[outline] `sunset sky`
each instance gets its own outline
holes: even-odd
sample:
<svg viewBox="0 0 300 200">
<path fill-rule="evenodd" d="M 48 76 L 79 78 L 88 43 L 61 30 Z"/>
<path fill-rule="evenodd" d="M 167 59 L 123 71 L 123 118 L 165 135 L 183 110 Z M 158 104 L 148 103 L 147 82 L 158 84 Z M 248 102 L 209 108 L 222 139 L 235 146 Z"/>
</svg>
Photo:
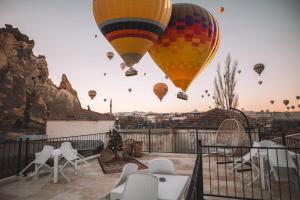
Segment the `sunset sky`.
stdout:
<svg viewBox="0 0 300 200">
<path fill-rule="evenodd" d="M 197 4 L 209 10 L 215 17 L 219 24 L 221 32 L 221 41 L 220 48 L 212 62 L 207 68 L 192 84 L 188 90 L 189 100 L 185 101 L 175 98 L 179 89 L 174 86 L 170 80 L 166 80 L 163 73 L 147 53 L 136 67 L 140 75 L 133 77 L 126 77 L 120 67 L 121 59 L 100 32 L 95 22 L 92 10 L 92 0 L 0 0 L 0 26 L 11 24 L 35 41 L 34 54 L 39 55 L 46 55 L 50 76 L 54 83 L 58 85 L 64 72 L 67 75 L 72 85 L 77 91 L 83 107 L 86 108 L 89 104 L 93 111 L 104 112 L 109 112 L 109 99 L 113 98 L 113 112 L 134 111 L 175 112 L 188 112 L 193 110 L 206 111 L 210 106 L 214 107 L 213 98 L 201 97 L 206 89 L 213 95 L 213 80 L 216 75 L 217 63 L 223 64 L 228 53 L 232 55 L 233 59 L 238 61 L 242 72 L 238 77 L 237 91 L 240 98 L 240 108 L 257 111 L 267 109 L 281 111 L 286 110 L 281 100 L 289 99 L 292 105 L 297 106 L 300 102 L 295 97 L 300 95 L 300 0 L 173 0 L 172 3 L 187 2 Z M 161 103 L 152 91 L 153 85 L 158 82 L 165 82 L 169 87 L 169 91 Z M 260 78 L 252 69 L 255 63 L 265 63 L 266 68 Z M 98 94 L 92 102 L 87 94 L 90 89 L 96 90 Z M 116 55 L 111 62 L 106 57 L 106 51 L 113 51 Z M 222 14 L 218 13 L 218 7 L 224 6 L 226 11 Z M 273 106 L 269 103 L 272 98 L 276 101 Z M 263 81 L 262 87 L 257 84 L 259 80 Z M 128 93 L 128 88 L 132 88 L 132 92 Z M 93 36 L 97 34 L 97 39 Z M 107 72 L 107 76 L 102 75 Z M 105 97 L 108 101 L 104 102 Z"/>
</svg>

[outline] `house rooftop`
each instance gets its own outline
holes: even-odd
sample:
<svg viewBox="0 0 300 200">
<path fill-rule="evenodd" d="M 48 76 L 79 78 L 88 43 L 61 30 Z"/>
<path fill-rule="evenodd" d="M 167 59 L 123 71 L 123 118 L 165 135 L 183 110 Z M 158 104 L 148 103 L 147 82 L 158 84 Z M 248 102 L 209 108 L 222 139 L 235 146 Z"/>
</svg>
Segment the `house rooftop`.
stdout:
<svg viewBox="0 0 300 200">
<path fill-rule="evenodd" d="M 61 113 L 57 115 L 53 116 L 51 116 L 48 118 L 48 122 L 50 120 L 57 120 L 62 121 L 60 120 L 67 121 L 102 121 L 111 120 L 115 120 L 115 118 L 114 116 L 109 114 L 110 113 L 100 113 L 89 110 L 81 109 L 77 110 L 65 113 Z"/>
</svg>

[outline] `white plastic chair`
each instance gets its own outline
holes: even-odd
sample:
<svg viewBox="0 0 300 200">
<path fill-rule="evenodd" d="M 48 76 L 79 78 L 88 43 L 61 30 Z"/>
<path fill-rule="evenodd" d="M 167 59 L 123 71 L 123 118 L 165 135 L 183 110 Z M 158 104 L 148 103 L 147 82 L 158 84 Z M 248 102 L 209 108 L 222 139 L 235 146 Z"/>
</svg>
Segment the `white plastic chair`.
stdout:
<svg viewBox="0 0 300 200">
<path fill-rule="evenodd" d="M 251 165 L 251 172 L 249 173 L 244 177 L 241 178 L 243 178 L 247 177 L 252 174 L 252 178 L 250 183 L 247 184 L 250 185 L 254 183 L 260 176 L 260 169 L 258 165 L 256 164 L 259 164 L 258 158 L 259 160 L 259 152 L 261 152 L 261 149 L 258 148 L 261 146 L 260 143 L 256 142 L 253 143 L 253 148 L 250 149 L 250 152 L 246 154 L 241 158 L 237 160 L 233 163 L 233 170 L 235 170 L 242 166 L 242 165 L 247 164 L 247 163 Z"/>
<path fill-rule="evenodd" d="M 146 174 L 133 174 L 129 176 L 125 186 L 124 192 L 123 192 L 121 200 L 157 200 L 158 198 L 158 178 L 152 175 Z"/>
<path fill-rule="evenodd" d="M 118 180 L 115 185 L 112 189 L 113 189 L 117 187 L 125 182 L 126 182 L 127 179 L 129 175 L 134 174 L 138 169 L 138 165 L 131 163 L 127 163 L 129 164 L 124 165 L 122 169 L 122 172 Z M 108 193 L 99 199 L 103 200 L 109 200 L 109 197 L 110 193 Z"/>
<path fill-rule="evenodd" d="M 167 174 L 172 175 L 176 174 L 176 171 L 173 162 L 167 159 L 163 158 L 157 158 L 159 159 L 154 159 L 150 161 L 149 162 L 149 172 L 152 174 Z"/>
<path fill-rule="evenodd" d="M 50 172 L 52 172 L 52 168 L 48 165 L 46 163 L 51 156 L 54 149 L 55 148 L 49 145 L 45 145 L 42 150 L 36 157 L 34 161 L 33 161 L 22 170 L 19 174 L 21 176 L 28 168 L 34 164 L 35 166 L 35 175 L 37 178 L 39 170 L 43 167 L 44 167 L 48 168 Z"/>
<path fill-rule="evenodd" d="M 74 149 L 71 144 L 70 142 L 65 142 L 61 143 L 61 146 L 65 145 L 69 146 L 80 159 L 81 162 L 82 160 L 85 164 L 89 164 L 88 163 L 85 159 L 85 157 L 78 153 L 77 149 Z"/>
<path fill-rule="evenodd" d="M 73 168 L 75 172 L 75 174 L 79 173 L 78 169 L 77 160 L 80 159 L 68 145 L 62 145 L 60 148 L 63 158 L 65 158 L 66 162 L 65 161 L 64 165 L 59 166 L 58 172 L 69 182 L 70 182 L 70 179 L 62 172 L 69 163 Z"/>
</svg>

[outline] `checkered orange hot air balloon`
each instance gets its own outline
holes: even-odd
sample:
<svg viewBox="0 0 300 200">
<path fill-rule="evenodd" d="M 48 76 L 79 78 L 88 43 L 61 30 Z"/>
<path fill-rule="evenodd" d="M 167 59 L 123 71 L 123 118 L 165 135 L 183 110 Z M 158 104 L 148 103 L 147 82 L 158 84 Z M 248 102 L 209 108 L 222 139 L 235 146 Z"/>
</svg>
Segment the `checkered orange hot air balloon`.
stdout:
<svg viewBox="0 0 300 200">
<path fill-rule="evenodd" d="M 172 6 L 171 5 L 171 0 L 93 0 L 93 11 L 95 20 L 100 30 L 122 58 L 126 64 L 130 68 L 140 60 L 162 33 L 165 29 L 170 19 Z"/>
<path fill-rule="evenodd" d="M 220 37 L 218 25 L 214 17 L 205 9 L 197 5 L 191 4 L 181 3 L 179 4 L 173 4 L 171 18 L 167 28 L 156 43 L 149 50 L 150 55 L 155 62 L 169 78 L 173 82 L 175 86 L 186 92 L 192 82 L 207 66 L 214 57 L 218 49 L 220 41 Z M 177 97 L 186 100 L 187 99 L 187 95 L 180 91 L 177 96 Z"/>
<path fill-rule="evenodd" d="M 168 91 L 168 86 L 164 83 L 158 83 L 154 85 L 153 90 L 154 94 L 160 99 L 161 102 L 162 100 L 167 93 Z"/>
</svg>

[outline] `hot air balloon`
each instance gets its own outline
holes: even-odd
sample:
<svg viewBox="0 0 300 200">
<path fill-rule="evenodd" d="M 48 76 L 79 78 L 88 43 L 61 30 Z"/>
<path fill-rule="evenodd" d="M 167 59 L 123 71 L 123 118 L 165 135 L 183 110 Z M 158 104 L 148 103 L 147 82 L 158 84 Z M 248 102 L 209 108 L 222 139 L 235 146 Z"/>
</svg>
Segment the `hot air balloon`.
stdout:
<svg viewBox="0 0 300 200">
<path fill-rule="evenodd" d="M 208 93 L 208 90 L 205 90 L 205 93 Z"/>
<path fill-rule="evenodd" d="M 126 64 L 125 63 L 121 63 L 120 66 L 123 71 L 126 67 Z"/>
<path fill-rule="evenodd" d="M 131 92 L 133 90 L 130 88 L 129 87 L 128 92 Z"/>
<path fill-rule="evenodd" d="M 298 108 L 300 108 L 300 104 L 298 104 Z"/>
<path fill-rule="evenodd" d="M 286 107 L 289 103 L 289 100 L 283 100 L 283 103 Z"/>
<path fill-rule="evenodd" d="M 223 6 L 222 6 L 220 7 L 219 7 L 218 11 L 220 11 L 218 12 L 222 14 L 224 11 L 225 10 Z"/>
<path fill-rule="evenodd" d="M 114 56 L 113 52 L 107 52 L 106 55 L 109 60 L 111 60 Z"/>
<path fill-rule="evenodd" d="M 104 73 L 104 76 L 108 75 L 106 74 L 108 73 Z"/>
<path fill-rule="evenodd" d="M 291 109 L 294 110 L 295 108 L 295 106 L 291 106 Z"/>
<path fill-rule="evenodd" d="M 144 73 L 144 76 L 146 76 L 146 73 Z"/>
<path fill-rule="evenodd" d="M 153 91 L 155 94 L 160 100 L 161 102 L 162 100 L 167 93 L 168 91 L 168 86 L 164 83 L 158 83 L 154 85 L 153 90 Z"/>
<path fill-rule="evenodd" d="M 260 75 L 261 75 L 261 74 L 265 68 L 264 64 L 260 63 L 256 64 L 255 63 L 253 70 L 254 68 L 254 71 Z"/>
<path fill-rule="evenodd" d="M 130 68 L 140 60 L 162 33 L 165 29 L 170 19 L 172 7 L 171 6 L 171 0 L 157 0 L 153 1 L 145 0 L 93 0 L 93 11 L 96 22 L 100 30 L 122 58 L 126 64 Z"/>
<path fill-rule="evenodd" d="M 185 93 L 192 82 L 206 67 L 214 57 L 219 46 L 220 41 L 220 37 L 218 25 L 214 17 L 205 9 L 197 5 L 184 3 L 173 4 L 172 9 L 172 15 L 167 28 L 156 43 L 150 48 L 149 53 L 152 58 L 161 69 L 168 76 L 175 86 L 179 88 Z"/>
<path fill-rule="evenodd" d="M 240 74 L 241 74 L 241 70 L 236 71 Z"/>
<path fill-rule="evenodd" d="M 289 108 L 291 107 L 287 107 L 287 110 L 291 109 Z"/>
<path fill-rule="evenodd" d="M 97 38 L 97 34 L 95 34 L 94 37 Z"/>
<path fill-rule="evenodd" d="M 300 96 L 296 96 L 296 99 L 299 100 L 300 98 Z"/>
<path fill-rule="evenodd" d="M 94 90 L 90 90 L 88 93 L 88 94 L 93 101 L 94 98 L 97 94 L 98 93 Z"/>
<path fill-rule="evenodd" d="M 276 101 L 272 100 L 270 102 L 271 104 L 275 104 L 273 103 Z"/>
<path fill-rule="evenodd" d="M 168 79 L 168 77 L 169 76 L 165 75 L 165 78 Z"/>
<path fill-rule="evenodd" d="M 258 81 L 259 85 L 262 85 L 263 82 L 262 81 Z"/>
<path fill-rule="evenodd" d="M 108 100 L 105 98 L 102 100 L 105 102 Z"/>
<path fill-rule="evenodd" d="M 206 94 L 209 96 L 210 96 L 210 94 Z"/>
</svg>

